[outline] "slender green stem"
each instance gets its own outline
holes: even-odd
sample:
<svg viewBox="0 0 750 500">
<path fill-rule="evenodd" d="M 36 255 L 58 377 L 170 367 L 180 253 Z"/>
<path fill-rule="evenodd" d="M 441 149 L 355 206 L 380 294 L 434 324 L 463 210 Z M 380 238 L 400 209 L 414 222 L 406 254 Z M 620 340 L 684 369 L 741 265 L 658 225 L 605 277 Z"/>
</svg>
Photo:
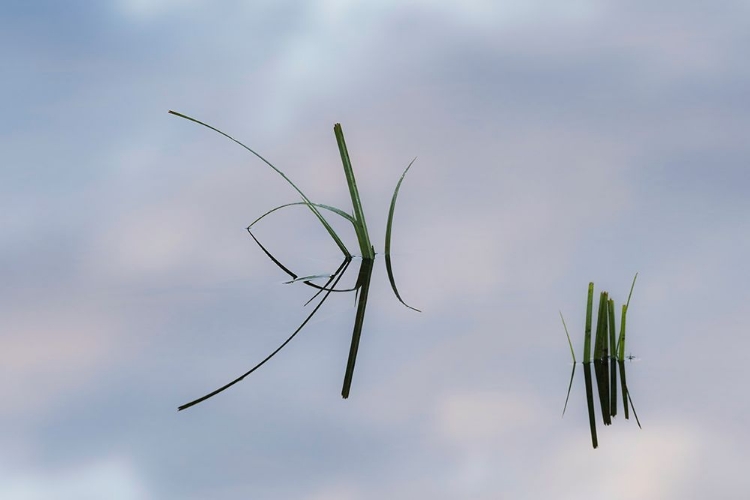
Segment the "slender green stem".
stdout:
<svg viewBox="0 0 750 500">
<path fill-rule="evenodd" d="M 607 292 L 601 292 L 598 311 L 597 325 L 595 338 L 594 359 L 597 360 L 601 360 L 605 355 L 607 339 L 607 309 L 608 297 Z"/>
<path fill-rule="evenodd" d="M 588 364 L 591 360 L 591 338 L 592 316 L 594 283 L 590 281 L 588 289 L 587 304 L 585 328 L 584 349 L 583 362 Z"/>
<path fill-rule="evenodd" d="M 628 305 L 626 304 L 622 306 L 621 323 L 619 340 L 618 345 L 618 358 L 620 361 L 624 361 L 625 351 L 626 329 L 626 317 Z"/>
<path fill-rule="evenodd" d="M 373 259 L 375 255 L 373 246 L 371 244 L 363 210 L 353 170 L 341 125 L 337 123 L 334 127 L 335 134 L 342 161 L 345 174 L 353 205 L 354 217 L 356 221 L 355 228 L 363 259 Z"/>
</svg>

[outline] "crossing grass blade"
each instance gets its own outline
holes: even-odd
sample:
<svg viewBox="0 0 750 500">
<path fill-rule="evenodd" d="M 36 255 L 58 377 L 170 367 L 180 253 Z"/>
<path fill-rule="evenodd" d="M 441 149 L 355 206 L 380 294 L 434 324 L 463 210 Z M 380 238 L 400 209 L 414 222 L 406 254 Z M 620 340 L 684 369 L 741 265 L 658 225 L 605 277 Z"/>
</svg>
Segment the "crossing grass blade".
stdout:
<svg viewBox="0 0 750 500">
<path fill-rule="evenodd" d="M 280 170 L 258 153 L 235 138 L 216 128 L 199 120 L 178 112 L 170 110 L 169 113 L 187 120 L 196 123 L 212 130 L 229 139 L 244 148 L 258 158 L 284 178 L 300 195 L 308 207 L 315 215 L 326 229 L 331 237 L 335 242 L 346 258 L 352 256 L 335 231 L 319 211 L 316 207 L 302 191 Z"/>
</svg>

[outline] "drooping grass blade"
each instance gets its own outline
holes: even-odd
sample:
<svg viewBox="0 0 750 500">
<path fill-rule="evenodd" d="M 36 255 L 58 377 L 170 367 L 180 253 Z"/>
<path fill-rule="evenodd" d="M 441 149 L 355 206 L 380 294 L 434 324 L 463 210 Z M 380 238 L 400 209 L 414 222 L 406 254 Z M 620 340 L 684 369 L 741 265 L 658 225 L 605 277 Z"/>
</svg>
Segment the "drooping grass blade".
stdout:
<svg viewBox="0 0 750 500">
<path fill-rule="evenodd" d="M 341 396 L 345 399 L 349 397 L 355 365 L 360 341 L 364 318 L 368 297 L 371 278 L 374 263 L 373 259 L 362 259 L 357 283 L 359 291 L 355 320 L 350 348 Z"/>
<path fill-rule="evenodd" d="M 585 327 L 584 350 L 583 362 L 588 364 L 591 360 L 591 338 L 592 316 L 594 287 L 594 283 L 590 282 L 588 288 L 587 303 Z"/>
<path fill-rule="evenodd" d="M 280 170 L 258 153 L 238 140 L 218 129 L 201 121 L 178 112 L 170 110 L 169 113 L 198 124 L 210 129 L 229 139 L 244 148 L 258 158 L 284 178 L 300 195 L 310 209 L 316 216 L 326 229 L 332 238 L 345 256 L 350 257 L 350 253 L 337 234 L 316 207 L 302 191 Z"/>
<path fill-rule="evenodd" d="M 560 316 L 563 324 L 566 335 L 569 345 L 574 365 L 576 362 L 576 360 L 571 340 L 561 311 L 559 311 Z"/>
<path fill-rule="evenodd" d="M 178 407 L 178 411 L 184 410 L 200 403 L 220 393 L 239 382 L 259 368 L 272 358 L 292 340 L 296 336 L 315 314 L 320 308 L 331 293 L 327 292 L 313 310 L 296 330 L 275 350 L 259 363 L 238 378 L 202 397 Z M 352 259 L 346 258 L 333 275 L 338 277 L 334 282 L 334 286 L 342 276 Z"/>
<path fill-rule="evenodd" d="M 373 259 L 375 255 L 374 249 L 370 241 L 364 214 L 349 155 L 346 145 L 341 125 L 337 123 L 334 127 L 334 130 L 344 169 L 348 186 L 352 200 L 354 217 L 356 222 L 355 227 L 359 244 L 363 259 Z"/>
<path fill-rule="evenodd" d="M 563 418 L 566 411 L 567 406 L 571 390 L 575 372 L 576 366 L 577 363 L 574 362 L 571 374 L 569 385 L 567 392 L 564 408 L 562 414 Z"/>
<path fill-rule="evenodd" d="M 598 441 L 597 437 L 593 395 L 591 368 L 591 363 L 589 362 L 584 363 L 584 372 L 587 404 L 592 444 L 595 450 L 598 446 Z"/>
<path fill-rule="evenodd" d="M 395 295 L 400 302 L 406 307 L 421 313 L 421 311 L 405 303 L 405 302 L 401 297 L 396 286 L 395 279 L 393 273 L 390 255 L 391 243 L 392 226 L 394 215 L 396 202 L 402 181 L 416 159 L 415 157 L 409 164 L 403 173 L 398 182 L 394 191 L 389 210 L 385 238 L 385 249 L 386 269 L 390 284 Z"/>
</svg>

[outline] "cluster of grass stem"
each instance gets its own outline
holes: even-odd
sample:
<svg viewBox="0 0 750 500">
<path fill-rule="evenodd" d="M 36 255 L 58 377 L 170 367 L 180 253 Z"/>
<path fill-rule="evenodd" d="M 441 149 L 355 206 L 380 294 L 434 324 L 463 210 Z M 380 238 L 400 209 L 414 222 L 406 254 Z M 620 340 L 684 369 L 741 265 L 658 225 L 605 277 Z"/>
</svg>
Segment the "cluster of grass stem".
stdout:
<svg viewBox="0 0 750 500">
<path fill-rule="evenodd" d="M 606 291 L 600 292 L 594 338 L 593 361 L 599 404 L 604 425 L 610 425 L 613 417 L 617 415 L 618 399 L 617 373 L 619 368 L 620 378 L 620 388 L 625 418 L 629 419 L 629 410 L 632 409 L 639 427 L 640 423 L 632 403 L 632 399 L 627 387 L 625 369 L 626 316 L 630 300 L 638 274 L 636 273 L 632 282 L 627 302 L 622 307 L 619 338 L 616 333 L 615 303 Z M 583 358 L 587 405 L 592 443 L 593 448 L 598 448 L 598 440 L 596 425 L 593 383 L 591 370 L 592 362 L 591 344 L 594 295 L 594 283 L 590 282 L 588 288 L 584 335 Z M 573 347 L 564 318 L 560 313 L 573 361 L 573 368 L 563 411 L 564 416 L 568 402 L 577 363 Z"/>
<path fill-rule="evenodd" d="M 619 337 L 616 331 L 615 304 L 613 300 L 605 290 L 600 293 L 597 314 L 594 343 L 593 359 L 598 360 L 606 359 L 613 357 L 623 362 L 625 358 L 626 322 L 627 311 L 638 273 L 636 273 L 632 282 L 627 302 L 622 307 Z M 594 292 L 594 283 L 590 282 L 588 286 L 587 300 L 584 335 L 583 358 L 583 363 L 589 363 L 592 359 L 591 344 Z M 574 364 L 576 360 L 571 340 L 562 313 L 560 314 L 570 348 Z"/>
</svg>

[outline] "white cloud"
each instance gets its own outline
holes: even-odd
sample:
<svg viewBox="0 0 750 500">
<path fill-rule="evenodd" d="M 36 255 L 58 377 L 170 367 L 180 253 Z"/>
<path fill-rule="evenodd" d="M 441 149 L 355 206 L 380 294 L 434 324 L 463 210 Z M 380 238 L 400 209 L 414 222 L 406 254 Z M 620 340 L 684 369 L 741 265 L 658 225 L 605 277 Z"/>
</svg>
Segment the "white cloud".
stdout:
<svg viewBox="0 0 750 500">
<path fill-rule="evenodd" d="M 16 500 L 98 500 L 102 499 L 113 500 L 145 500 L 150 498 L 142 481 L 130 463 L 118 458 L 109 458 L 101 461 L 62 470 L 24 470 L 10 465 L 8 460 L 0 469 L 0 498 Z"/>
</svg>

